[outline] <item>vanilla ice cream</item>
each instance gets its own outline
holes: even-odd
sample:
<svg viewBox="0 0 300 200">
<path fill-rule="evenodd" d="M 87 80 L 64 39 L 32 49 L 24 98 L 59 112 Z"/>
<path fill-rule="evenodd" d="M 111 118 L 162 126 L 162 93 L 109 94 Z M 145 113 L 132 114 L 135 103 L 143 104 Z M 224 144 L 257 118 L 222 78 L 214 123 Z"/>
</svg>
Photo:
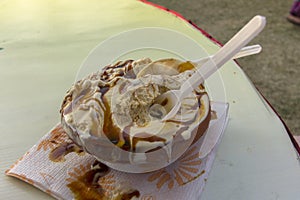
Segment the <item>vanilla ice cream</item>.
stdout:
<svg viewBox="0 0 300 200">
<path fill-rule="evenodd" d="M 184 62 L 177 65 L 167 65 L 161 66 L 159 74 L 154 71 L 145 74 L 139 78 L 139 72 L 145 68 L 152 61 L 149 59 L 142 59 L 137 61 L 129 60 L 105 67 L 102 71 L 96 72 L 81 80 L 74 84 L 67 93 L 61 108 L 61 117 L 63 126 L 70 138 L 85 150 L 96 157 L 99 161 L 103 162 L 109 166 L 118 170 L 138 173 L 152 171 L 163 167 L 175 161 L 191 144 L 195 139 L 199 139 L 206 129 L 210 118 L 210 112 L 209 99 L 203 85 L 183 99 L 181 107 L 177 114 L 172 119 L 162 122 L 161 117 L 167 113 L 158 105 L 153 105 L 157 97 L 169 90 L 178 89 L 185 80 L 194 73 L 190 63 L 186 64 L 186 69 L 184 69 L 185 64 Z M 161 71 L 161 67 L 169 68 Z"/>
</svg>

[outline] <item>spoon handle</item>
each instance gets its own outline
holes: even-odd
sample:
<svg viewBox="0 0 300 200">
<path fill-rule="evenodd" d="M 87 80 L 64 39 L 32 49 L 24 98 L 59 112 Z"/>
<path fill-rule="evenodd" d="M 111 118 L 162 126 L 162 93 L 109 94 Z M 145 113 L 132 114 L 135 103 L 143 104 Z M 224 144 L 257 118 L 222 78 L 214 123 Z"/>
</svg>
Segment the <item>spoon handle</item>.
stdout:
<svg viewBox="0 0 300 200">
<path fill-rule="evenodd" d="M 258 15 L 254 17 L 220 49 L 206 62 L 200 67 L 196 71 L 188 80 L 183 83 L 180 90 L 181 96 L 180 100 L 189 93 L 193 91 L 193 89 L 197 87 L 206 79 L 220 68 L 224 64 L 229 60 L 245 46 L 249 42 L 262 31 L 266 23 L 265 17 Z"/>
<path fill-rule="evenodd" d="M 251 55 L 257 54 L 261 52 L 262 48 L 261 46 L 257 44 L 258 45 L 254 45 L 243 47 L 240 52 L 239 52 L 232 58 L 235 59 L 248 56 Z"/>
<path fill-rule="evenodd" d="M 232 59 L 235 59 L 252 55 L 257 54 L 261 52 L 262 48 L 258 43 L 257 45 L 253 45 L 244 47 L 236 54 L 234 55 Z M 211 59 L 213 55 L 209 55 L 211 56 L 206 57 L 196 60 L 192 61 L 192 63 L 196 66 L 200 66 L 204 64 L 207 60 Z"/>
</svg>

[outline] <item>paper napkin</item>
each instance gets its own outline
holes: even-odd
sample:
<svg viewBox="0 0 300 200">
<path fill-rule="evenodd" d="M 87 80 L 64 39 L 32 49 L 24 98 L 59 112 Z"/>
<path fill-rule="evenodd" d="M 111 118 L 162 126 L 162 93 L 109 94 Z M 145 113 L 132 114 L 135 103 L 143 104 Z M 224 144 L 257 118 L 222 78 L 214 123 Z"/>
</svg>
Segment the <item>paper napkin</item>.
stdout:
<svg viewBox="0 0 300 200">
<path fill-rule="evenodd" d="M 96 161 L 94 157 L 84 152 L 71 142 L 59 123 L 48 133 L 10 168 L 6 172 L 7 175 L 15 177 L 36 187 L 58 199 L 77 199 L 81 200 L 85 199 L 122 200 L 130 199 L 151 200 L 159 200 L 174 199 L 183 200 L 187 199 L 192 200 L 198 200 L 204 187 L 214 160 L 217 147 L 226 126 L 228 118 L 228 104 L 212 102 L 212 109 L 214 116 L 211 121 L 208 130 L 201 140 L 195 143 L 176 161 L 172 164 L 162 169 L 152 172 L 140 174 L 127 173 L 114 170 Z"/>
</svg>

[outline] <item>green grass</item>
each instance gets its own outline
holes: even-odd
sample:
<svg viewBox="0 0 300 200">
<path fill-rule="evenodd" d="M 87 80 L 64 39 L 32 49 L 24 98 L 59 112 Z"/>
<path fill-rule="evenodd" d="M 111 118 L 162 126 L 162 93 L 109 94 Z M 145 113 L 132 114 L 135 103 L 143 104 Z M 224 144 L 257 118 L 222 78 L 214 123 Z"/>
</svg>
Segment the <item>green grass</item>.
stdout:
<svg viewBox="0 0 300 200">
<path fill-rule="evenodd" d="M 254 0 L 250 1 L 244 0 L 182 0 L 152 0 L 150 1 L 181 13 L 186 18 L 192 21 L 222 43 L 227 41 L 249 20 L 254 16 L 258 14 L 266 16 L 267 20 L 267 25 L 264 31 L 250 43 L 255 44 L 261 44 L 263 47 L 263 52 L 258 55 L 239 59 L 238 62 L 259 90 L 268 100 L 284 120 L 294 135 L 300 135 L 300 53 L 300 27 L 291 24 L 287 22 L 286 17 L 293 2 L 292 0 L 288 1 Z"/>
</svg>

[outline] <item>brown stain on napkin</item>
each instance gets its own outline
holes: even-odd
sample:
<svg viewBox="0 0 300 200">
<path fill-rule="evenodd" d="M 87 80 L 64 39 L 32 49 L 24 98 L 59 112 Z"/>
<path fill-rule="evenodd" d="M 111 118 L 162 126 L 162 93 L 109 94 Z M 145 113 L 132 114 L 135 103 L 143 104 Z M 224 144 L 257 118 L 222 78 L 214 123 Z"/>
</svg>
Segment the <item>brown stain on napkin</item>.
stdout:
<svg viewBox="0 0 300 200">
<path fill-rule="evenodd" d="M 50 149 L 49 158 L 51 161 L 56 162 L 62 162 L 66 161 L 65 156 L 73 152 L 78 153 L 76 154 L 81 155 L 85 154 L 85 153 L 82 148 L 76 145 L 68 136 L 61 124 L 58 124 L 50 133 L 50 137 L 41 141 L 37 147 L 37 151 L 42 151 L 40 150 L 46 151 Z"/>
<path fill-rule="evenodd" d="M 129 200 L 135 197 L 140 197 L 140 192 L 136 190 L 131 190 L 123 192 L 121 191 L 115 196 L 110 195 L 116 188 L 112 186 L 107 188 L 103 187 L 100 183 L 100 179 L 108 175 L 110 171 L 110 168 L 102 163 L 95 161 L 90 168 L 90 169 L 83 173 L 82 175 L 78 174 L 78 176 L 73 173 L 68 173 L 76 179 L 69 179 L 70 183 L 66 185 L 72 192 L 76 200 Z M 108 178 L 108 183 L 114 183 L 114 181 Z M 80 170 L 85 170 L 82 166 Z M 108 188 L 112 191 L 107 191 Z M 75 169 L 74 172 L 79 171 Z"/>
<path fill-rule="evenodd" d="M 64 162 L 65 160 L 65 156 L 69 154 L 70 153 L 74 152 L 78 154 L 79 155 L 84 154 L 84 153 L 83 149 L 76 145 L 75 143 L 71 142 L 65 142 L 52 149 L 51 152 L 49 154 L 49 159 L 54 162 Z"/>
</svg>

